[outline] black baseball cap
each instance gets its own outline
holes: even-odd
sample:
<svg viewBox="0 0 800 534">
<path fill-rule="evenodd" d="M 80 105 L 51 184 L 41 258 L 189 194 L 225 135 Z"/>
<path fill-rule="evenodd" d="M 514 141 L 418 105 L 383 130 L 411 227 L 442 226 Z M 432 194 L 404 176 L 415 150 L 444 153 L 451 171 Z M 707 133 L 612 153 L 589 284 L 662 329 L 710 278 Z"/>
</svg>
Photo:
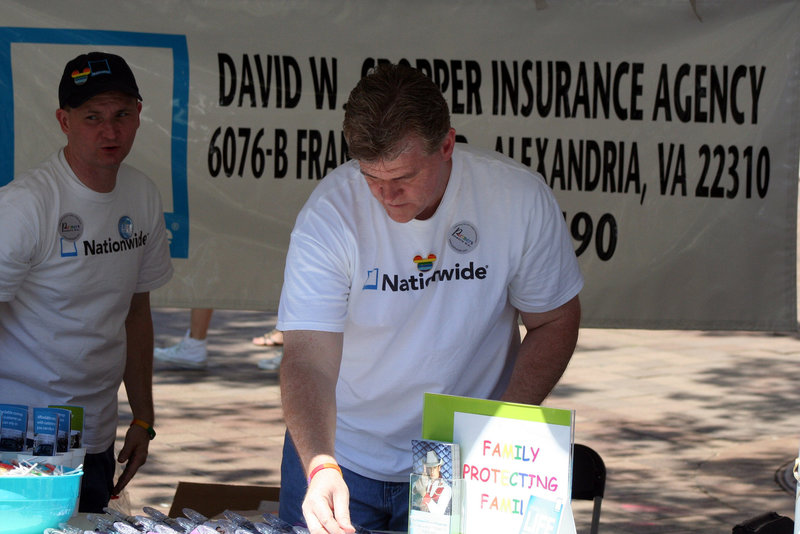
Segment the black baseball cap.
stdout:
<svg viewBox="0 0 800 534">
<path fill-rule="evenodd" d="M 78 56 L 66 64 L 59 86 L 59 108 L 71 107 L 75 109 L 97 94 L 110 91 L 120 91 L 142 100 L 134 75 L 125 60 L 120 56 L 108 53 L 98 52 L 92 52 Z"/>
</svg>

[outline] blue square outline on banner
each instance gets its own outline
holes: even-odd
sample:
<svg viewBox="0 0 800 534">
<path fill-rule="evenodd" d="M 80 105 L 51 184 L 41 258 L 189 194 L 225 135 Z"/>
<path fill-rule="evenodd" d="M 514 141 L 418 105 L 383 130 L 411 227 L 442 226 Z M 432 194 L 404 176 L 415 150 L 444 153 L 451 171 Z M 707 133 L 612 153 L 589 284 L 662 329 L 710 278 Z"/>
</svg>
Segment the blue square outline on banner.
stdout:
<svg viewBox="0 0 800 534">
<path fill-rule="evenodd" d="M 188 107 L 189 89 L 189 70 L 188 47 L 185 35 L 176 35 L 134 32 L 76 29 L 0 27 L 0 108 L 7 111 L 0 116 L 0 186 L 9 183 L 15 175 L 14 162 L 15 151 L 14 124 L 14 100 L 11 43 L 27 43 L 166 48 L 172 50 L 173 66 L 173 82 L 171 136 L 171 167 L 173 211 L 164 213 L 167 230 L 171 234 L 170 253 L 172 258 L 187 258 L 189 245 L 189 216 L 187 170 Z"/>
</svg>

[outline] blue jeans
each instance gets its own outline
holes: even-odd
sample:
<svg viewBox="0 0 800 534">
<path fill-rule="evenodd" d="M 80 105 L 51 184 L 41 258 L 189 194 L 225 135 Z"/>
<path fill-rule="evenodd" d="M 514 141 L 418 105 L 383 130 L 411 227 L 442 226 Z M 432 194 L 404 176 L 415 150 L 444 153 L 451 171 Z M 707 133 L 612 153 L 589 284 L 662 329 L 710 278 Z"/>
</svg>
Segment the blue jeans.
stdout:
<svg viewBox="0 0 800 534">
<path fill-rule="evenodd" d="M 352 523 L 370 530 L 407 531 L 408 520 L 409 482 L 387 482 L 375 480 L 360 475 L 342 467 L 344 479 L 350 492 L 350 514 Z M 279 507 L 279 517 L 293 525 L 305 525 L 301 507 L 307 488 L 305 472 L 289 436 L 287 432 L 285 437 L 281 470 L 281 483 Z"/>
</svg>

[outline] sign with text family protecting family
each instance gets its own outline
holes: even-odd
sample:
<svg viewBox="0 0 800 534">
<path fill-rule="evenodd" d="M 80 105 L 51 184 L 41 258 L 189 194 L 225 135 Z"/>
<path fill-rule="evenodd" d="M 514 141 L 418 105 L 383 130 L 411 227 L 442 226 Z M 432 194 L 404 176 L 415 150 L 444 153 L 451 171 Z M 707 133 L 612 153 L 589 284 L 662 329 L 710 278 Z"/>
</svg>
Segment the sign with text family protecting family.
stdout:
<svg viewBox="0 0 800 534">
<path fill-rule="evenodd" d="M 464 479 L 464 496 L 465 534 L 500 532 L 527 534 L 553 534 L 574 532 L 570 503 L 571 487 L 571 455 L 575 414 L 569 410 L 437 394 L 425 394 L 422 438 L 454 442 L 460 446 L 462 465 L 460 471 Z"/>
</svg>

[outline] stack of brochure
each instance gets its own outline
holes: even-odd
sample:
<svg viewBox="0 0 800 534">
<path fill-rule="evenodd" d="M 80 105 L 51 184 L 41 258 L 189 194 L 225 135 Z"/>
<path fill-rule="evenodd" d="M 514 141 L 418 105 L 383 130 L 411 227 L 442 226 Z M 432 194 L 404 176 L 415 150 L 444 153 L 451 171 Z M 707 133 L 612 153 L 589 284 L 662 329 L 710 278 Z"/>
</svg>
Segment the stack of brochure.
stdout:
<svg viewBox="0 0 800 534">
<path fill-rule="evenodd" d="M 67 406 L 29 407 L 24 405 L 8 404 L 0 404 L 0 455 L 7 460 L 12 457 L 26 459 L 46 457 L 48 462 L 75 468 L 83 461 L 82 437 L 83 429 L 83 407 Z"/>
</svg>

